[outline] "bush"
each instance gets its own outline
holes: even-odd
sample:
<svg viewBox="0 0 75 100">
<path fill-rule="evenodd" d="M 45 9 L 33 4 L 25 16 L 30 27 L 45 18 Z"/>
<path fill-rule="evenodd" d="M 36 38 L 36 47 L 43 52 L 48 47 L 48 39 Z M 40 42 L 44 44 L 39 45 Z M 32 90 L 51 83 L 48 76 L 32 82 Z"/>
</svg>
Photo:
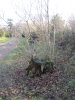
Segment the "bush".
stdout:
<svg viewBox="0 0 75 100">
<path fill-rule="evenodd" d="M 12 37 L 12 34 L 7 33 L 6 32 L 5 37 Z"/>
<path fill-rule="evenodd" d="M 0 36 L 1 38 L 4 34 L 3 30 L 1 28 L 0 30 Z"/>
</svg>

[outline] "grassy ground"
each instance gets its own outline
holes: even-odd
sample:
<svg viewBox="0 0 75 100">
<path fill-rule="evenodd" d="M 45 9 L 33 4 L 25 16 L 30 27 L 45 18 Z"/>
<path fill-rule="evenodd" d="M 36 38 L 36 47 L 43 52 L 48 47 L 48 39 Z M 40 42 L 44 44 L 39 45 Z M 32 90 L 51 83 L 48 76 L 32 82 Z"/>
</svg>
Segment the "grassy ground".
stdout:
<svg viewBox="0 0 75 100">
<path fill-rule="evenodd" d="M 31 89 L 35 88 L 34 86 L 36 85 L 37 88 L 36 88 L 36 92 L 38 90 L 38 86 L 40 86 L 39 91 L 40 93 L 43 89 L 45 91 L 41 92 L 44 93 L 49 94 L 47 93 L 45 93 L 49 91 L 50 94 L 48 95 L 51 95 L 53 92 L 53 95 L 58 99 L 50 99 L 53 100 L 75 100 L 75 69 L 74 64 L 72 68 L 72 64 L 71 66 L 70 62 L 73 64 L 73 61 L 75 60 L 70 59 L 69 62 L 62 62 L 63 60 L 62 61 L 62 56 L 64 52 L 64 51 L 61 50 L 61 51 L 58 56 L 60 58 L 57 58 L 57 61 L 60 61 L 60 63 L 56 62 L 59 63 L 55 66 L 58 67 L 59 67 L 59 71 L 58 71 L 55 73 L 53 73 L 54 76 L 49 75 L 47 76 L 44 75 L 43 78 L 40 79 L 40 82 L 38 81 L 39 79 L 36 79 L 38 78 L 32 80 L 32 79 L 30 80 L 29 78 L 29 83 L 27 84 L 32 83 L 33 83 L 33 87 L 32 85 L 33 88 Z M 18 46 L 7 55 L 1 63 L 3 64 L 12 65 L 11 67 L 14 66 L 13 64 L 11 63 L 14 63 L 16 60 L 18 63 L 18 65 L 14 65 L 16 69 L 16 66 L 17 66 L 18 68 L 22 66 L 25 67 L 25 62 L 27 58 L 25 57 L 29 56 L 28 53 L 29 48 L 27 44 L 27 42 L 25 38 L 20 38 Z M 44 43 L 39 44 L 41 43 L 37 44 L 35 47 L 37 50 L 38 55 L 42 57 L 43 57 L 43 56 L 46 51 L 45 52 L 46 45 L 44 45 Z M 25 100 L 21 97 L 17 97 L 19 96 L 15 97 L 13 97 L 15 98 L 11 100 Z M 35 97 L 33 99 L 33 97 L 29 100 L 44 100 L 43 98 L 39 98 L 39 99 Z M 25 81 L 24 79 L 24 85 L 26 81 L 26 80 L 24 76 Z M 46 85 L 44 87 L 43 84 L 45 84 L 46 81 Z M 60 99 L 56 97 L 60 97 L 62 99 Z M 36 83 L 41 83 L 39 85 Z M 32 84 L 28 85 L 31 86 Z M 20 58 L 20 63 L 19 61 Z M 48 83 L 51 82 L 53 83 Z M 49 85 L 48 87 L 46 86 Z M 65 55 L 64 56 L 65 58 Z M 71 61 L 72 60 L 72 63 Z M 41 84 L 43 85 L 40 85 Z"/>
<path fill-rule="evenodd" d="M 5 37 L 0 37 L 0 43 L 4 43 L 8 41 L 10 39 Z"/>
</svg>

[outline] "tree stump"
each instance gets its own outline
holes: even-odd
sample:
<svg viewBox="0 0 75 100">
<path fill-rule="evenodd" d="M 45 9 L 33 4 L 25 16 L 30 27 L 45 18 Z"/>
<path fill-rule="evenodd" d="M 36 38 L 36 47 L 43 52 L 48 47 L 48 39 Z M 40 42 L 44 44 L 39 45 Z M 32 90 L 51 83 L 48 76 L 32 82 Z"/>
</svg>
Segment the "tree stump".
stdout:
<svg viewBox="0 0 75 100">
<path fill-rule="evenodd" d="M 33 59 L 33 57 L 32 57 L 29 63 L 29 65 L 26 69 L 26 74 L 32 76 L 32 77 L 37 76 L 42 76 L 40 75 L 45 73 L 48 72 L 52 73 L 54 70 L 53 64 L 54 66 L 53 62 L 49 61 L 41 60 L 37 59 Z"/>
</svg>

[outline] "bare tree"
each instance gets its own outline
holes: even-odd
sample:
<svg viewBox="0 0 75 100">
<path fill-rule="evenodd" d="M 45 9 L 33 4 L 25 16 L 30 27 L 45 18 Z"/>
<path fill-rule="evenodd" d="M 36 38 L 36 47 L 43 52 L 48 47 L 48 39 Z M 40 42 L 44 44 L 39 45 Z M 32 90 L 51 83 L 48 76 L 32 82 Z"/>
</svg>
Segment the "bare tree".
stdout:
<svg viewBox="0 0 75 100">
<path fill-rule="evenodd" d="M 45 1 L 41 0 L 42 1 L 38 0 L 38 6 L 40 6 L 40 8 L 35 7 L 37 8 L 36 9 L 37 15 L 33 15 L 31 10 L 32 6 L 30 6 L 30 10 L 28 12 L 25 7 L 25 10 L 23 7 L 24 15 L 25 16 L 20 15 L 20 12 L 16 12 L 17 15 L 23 20 L 25 20 L 23 21 L 27 24 L 28 28 L 28 30 L 29 38 L 28 36 L 29 40 L 29 48 L 31 52 L 32 58 L 35 53 L 38 54 L 34 51 L 37 51 L 35 49 L 35 45 L 37 42 L 37 38 L 34 39 L 35 35 L 33 36 L 31 35 L 35 32 L 31 32 L 31 29 L 34 25 L 35 27 L 35 31 L 37 34 L 37 30 L 38 32 L 41 36 L 42 37 L 43 36 L 46 38 L 42 40 L 44 40 L 43 42 L 41 39 L 39 43 L 43 43 L 43 47 L 45 42 L 46 47 L 43 49 L 46 49 L 44 53 L 43 51 L 44 55 L 44 59 L 45 57 L 50 58 L 45 60 L 52 60 L 51 55 L 52 57 L 52 52 L 54 56 L 54 47 L 53 47 L 53 51 L 51 50 L 52 48 L 52 45 L 50 37 L 50 26 L 49 11 L 49 0 L 43 0 Z M 53 46 L 55 46 L 55 36 L 54 39 L 54 45 Z M 31 26 L 31 22 L 33 25 L 33 26 Z M 44 6 L 44 10 L 43 8 Z M 39 8 L 39 12 L 38 10 Z M 45 29 L 45 33 L 44 31 Z M 35 65 L 34 67 L 36 67 Z M 38 27 L 38 30 L 37 29 Z M 55 32 L 54 33 L 55 35 Z"/>
<path fill-rule="evenodd" d="M 62 39 L 63 39 L 63 34 L 65 26 L 64 25 L 64 21 L 60 16 L 56 14 L 56 15 L 53 16 L 51 20 L 51 26 L 52 24 L 55 28 L 56 34 L 56 41 L 58 41 Z"/>
<path fill-rule="evenodd" d="M 72 33 L 75 33 L 75 17 L 73 16 L 71 16 L 69 20 L 69 24 L 71 28 Z"/>
<path fill-rule="evenodd" d="M 10 19 L 7 19 L 8 28 L 9 36 L 10 37 L 12 37 L 13 33 L 13 22 L 12 21 L 14 20 Z"/>
</svg>

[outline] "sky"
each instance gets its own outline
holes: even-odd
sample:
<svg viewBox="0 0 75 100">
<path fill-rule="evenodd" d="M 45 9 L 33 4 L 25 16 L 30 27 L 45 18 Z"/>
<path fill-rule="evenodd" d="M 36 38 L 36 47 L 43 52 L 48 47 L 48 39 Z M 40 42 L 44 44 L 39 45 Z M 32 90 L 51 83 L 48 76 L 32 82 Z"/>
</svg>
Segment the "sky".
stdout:
<svg viewBox="0 0 75 100">
<path fill-rule="evenodd" d="M 9 18 L 13 19 L 13 22 L 16 23 L 21 19 L 15 12 L 18 11 L 21 16 L 25 16 L 22 14 L 24 13 L 23 10 L 26 9 L 26 11 L 30 11 L 28 10 L 31 9 L 32 10 L 32 14 L 35 15 L 36 15 L 36 10 L 35 9 L 37 5 L 38 7 L 38 2 L 37 1 L 39 0 L 0 0 L 0 16 L 4 18 L 6 21 L 8 17 Z M 56 14 L 59 14 L 64 20 L 68 20 L 70 16 L 75 15 L 75 0 L 49 0 L 49 13 L 50 17 L 51 17 Z M 3 25 L 6 24 L 1 18 L 0 20 L 0 25 L 3 24 Z M 32 4 L 32 9 L 31 7 L 30 9 L 30 4 Z M 43 1 L 45 0 L 41 0 Z M 30 1 L 31 3 L 29 3 Z"/>
</svg>

